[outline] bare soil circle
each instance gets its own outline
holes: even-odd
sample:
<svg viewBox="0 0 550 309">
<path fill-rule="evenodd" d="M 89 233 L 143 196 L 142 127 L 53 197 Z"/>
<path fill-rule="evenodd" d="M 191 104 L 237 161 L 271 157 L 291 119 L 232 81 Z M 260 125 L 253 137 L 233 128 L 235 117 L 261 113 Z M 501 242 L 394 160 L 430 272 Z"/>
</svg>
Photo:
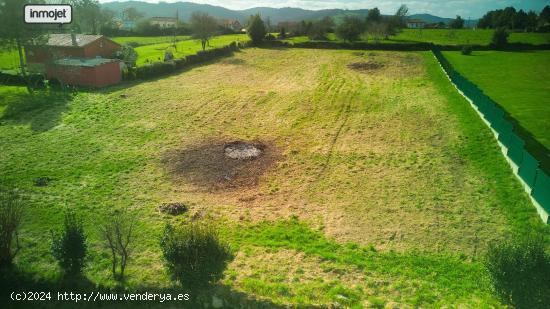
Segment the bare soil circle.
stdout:
<svg viewBox="0 0 550 309">
<path fill-rule="evenodd" d="M 205 191 L 238 189 L 257 186 L 261 177 L 280 159 L 280 152 L 273 142 L 247 141 L 233 141 L 206 140 L 187 145 L 178 150 L 170 151 L 164 155 L 163 162 L 171 175 L 176 179 L 185 181 L 194 185 L 200 190 Z"/>
</svg>

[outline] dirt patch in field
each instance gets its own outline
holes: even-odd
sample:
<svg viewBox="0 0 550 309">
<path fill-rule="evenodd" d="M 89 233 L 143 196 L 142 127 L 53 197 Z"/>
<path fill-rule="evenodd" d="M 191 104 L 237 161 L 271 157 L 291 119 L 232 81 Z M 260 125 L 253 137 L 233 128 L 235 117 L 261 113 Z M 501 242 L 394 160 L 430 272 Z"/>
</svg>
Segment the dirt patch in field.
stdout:
<svg viewBox="0 0 550 309">
<path fill-rule="evenodd" d="M 348 68 L 361 72 L 370 72 L 379 70 L 383 68 L 384 64 L 378 62 L 372 61 L 364 61 L 362 62 L 356 62 L 348 64 Z"/>
<path fill-rule="evenodd" d="M 281 154 L 273 142 L 247 141 L 230 141 L 209 140 L 187 146 L 183 149 L 169 152 L 163 160 L 172 175 L 176 178 L 189 182 L 206 191 L 221 190 L 230 190 L 257 186 L 261 177 L 280 159 Z"/>
<path fill-rule="evenodd" d="M 164 203 L 159 206 L 158 209 L 160 212 L 172 215 L 178 215 L 183 213 L 187 211 L 188 209 L 186 205 L 182 203 L 178 202 L 176 203 Z"/>
</svg>

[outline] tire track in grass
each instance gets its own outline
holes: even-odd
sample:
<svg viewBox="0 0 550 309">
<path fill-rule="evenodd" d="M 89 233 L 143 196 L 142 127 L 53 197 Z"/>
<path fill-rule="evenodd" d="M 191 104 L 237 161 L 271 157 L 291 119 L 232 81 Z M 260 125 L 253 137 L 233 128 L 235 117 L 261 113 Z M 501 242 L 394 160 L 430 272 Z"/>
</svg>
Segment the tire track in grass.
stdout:
<svg viewBox="0 0 550 309">
<path fill-rule="evenodd" d="M 343 88 L 346 94 L 342 98 L 343 103 L 338 111 L 334 124 L 340 123 L 337 128 L 330 142 L 330 145 L 324 162 L 320 172 L 317 176 L 314 181 L 315 182 L 319 181 L 327 171 L 330 165 L 330 162 L 333 156 L 335 146 L 341 134 L 349 119 L 350 114 L 351 110 L 351 105 L 357 94 L 355 87 L 356 83 L 351 84 L 344 78 L 339 79 L 342 82 L 338 88 L 331 97 L 329 102 L 332 102 L 337 99 L 342 92 Z"/>
</svg>

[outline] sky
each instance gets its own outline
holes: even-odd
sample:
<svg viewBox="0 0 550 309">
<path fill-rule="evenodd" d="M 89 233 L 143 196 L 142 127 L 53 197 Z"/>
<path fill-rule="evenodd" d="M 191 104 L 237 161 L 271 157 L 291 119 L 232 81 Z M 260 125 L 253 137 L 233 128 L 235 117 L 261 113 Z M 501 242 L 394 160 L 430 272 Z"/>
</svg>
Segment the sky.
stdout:
<svg viewBox="0 0 550 309">
<path fill-rule="evenodd" d="M 268 7 L 296 7 L 315 10 L 332 8 L 353 9 L 367 9 L 375 7 L 379 8 L 383 14 L 393 14 L 401 4 L 406 4 L 409 8 L 410 14 L 423 13 L 427 13 L 442 17 L 453 17 L 460 14 L 464 19 L 471 18 L 475 19 L 480 17 L 490 10 L 512 6 L 519 9 L 540 11 L 545 5 L 550 5 L 550 0 L 410 0 L 412 1 L 404 0 L 258 0 L 254 1 L 244 0 L 166 0 L 162 2 L 177 2 L 184 1 L 222 6 L 231 9 L 244 9 L 263 6 Z M 160 2 L 157 0 L 138 0 L 141 1 L 155 3 Z M 98 0 L 101 2 L 111 2 L 114 0 Z"/>
</svg>

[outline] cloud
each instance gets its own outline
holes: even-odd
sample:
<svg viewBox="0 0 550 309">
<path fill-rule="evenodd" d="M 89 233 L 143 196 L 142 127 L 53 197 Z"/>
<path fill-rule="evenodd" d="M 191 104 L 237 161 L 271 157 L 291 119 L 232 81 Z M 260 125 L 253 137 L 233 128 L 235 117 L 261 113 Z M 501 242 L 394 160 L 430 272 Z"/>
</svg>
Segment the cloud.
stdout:
<svg viewBox="0 0 550 309">
<path fill-rule="evenodd" d="M 413 14 L 418 13 L 427 13 L 443 17 L 453 17 L 460 14 L 463 18 L 478 18 L 482 16 L 489 10 L 513 6 L 517 9 L 532 10 L 539 11 L 546 5 L 550 5 L 550 0 L 422 0 L 413 0 L 409 1 L 405 0 L 258 0 L 254 1 L 246 0 L 185 0 L 191 2 L 202 3 L 220 6 L 232 9 L 243 9 L 262 6 L 279 8 L 284 7 L 296 7 L 315 10 L 332 8 L 353 9 L 367 9 L 375 7 L 379 8 L 383 14 L 393 14 L 401 4 L 406 4 L 409 8 L 409 12 Z M 140 0 L 153 3 L 160 2 L 157 0 Z M 111 0 L 100 0 L 100 2 L 108 2 Z M 178 2 L 174 0 L 167 0 L 166 2 Z"/>
</svg>

